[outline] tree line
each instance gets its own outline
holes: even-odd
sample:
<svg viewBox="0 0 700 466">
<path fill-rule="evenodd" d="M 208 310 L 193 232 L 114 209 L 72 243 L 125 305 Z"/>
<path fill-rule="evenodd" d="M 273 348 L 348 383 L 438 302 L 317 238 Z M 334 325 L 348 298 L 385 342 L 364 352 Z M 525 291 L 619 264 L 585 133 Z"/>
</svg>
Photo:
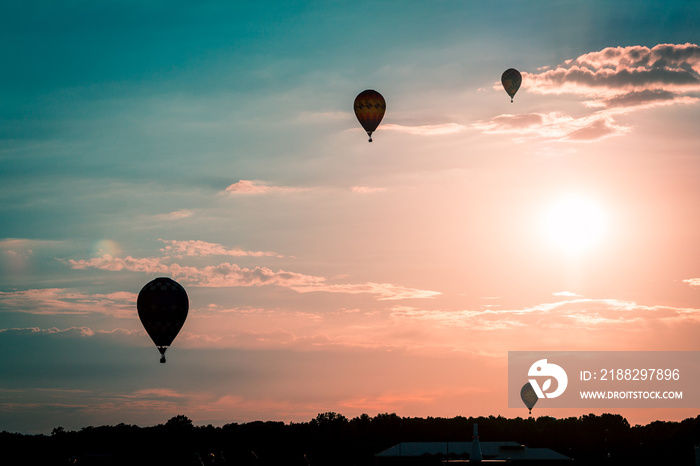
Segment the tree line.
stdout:
<svg viewBox="0 0 700 466">
<path fill-rule="evenodd" d="M 350 419 L 338 413 L 326 412 L 305 423 L 264 422 L 232 423 L 221 426 L 195 426 L 187 416 L 179 415 L 171 418 L 164 424 L 142 427 L 122 423 L 114 426 L 88 426 L 76 431 L 55 427 L 50 435 L 35 435 L 0 432 L 0 443 L 3 447 L 4 464 L 40 464 L 49 465 L 84 464 L 170 466 L 220 464 L 250 466 L 278 465 L 335 466 L 371 465 L 375 454 L 400 442 L 413 441 L 429 441 L 448 442 L 471 441 L 473 423 L 478 423 L 480 441 L 514 441 L 529 447 L 546 447 L 575 459 L 574 464 L 609 464 L 614 465 L 667 464 L 694 465 L 694 445 L 700 445 L 700 416 L 677 422 L 656 421 L 644 426 L 632 426 L 619 414 L 587 415 L 559 419 L 546 416 L 535 418 L 513 418 L 497 417 L 411 418 L 385 413 L 371 417 L 366 414 Z"/>
</svg>

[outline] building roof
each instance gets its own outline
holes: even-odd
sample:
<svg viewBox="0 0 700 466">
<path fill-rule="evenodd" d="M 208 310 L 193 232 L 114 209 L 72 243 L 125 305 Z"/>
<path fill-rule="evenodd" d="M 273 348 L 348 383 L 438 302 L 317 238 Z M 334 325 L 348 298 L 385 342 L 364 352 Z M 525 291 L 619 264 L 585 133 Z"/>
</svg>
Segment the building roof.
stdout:
<svg viewBox="0 0 700 466">
<path fill-rule="evenodd" d="M 400 457 L 418 457 L 426 455 L 433 455 L 467 457 L 471 454 L 472 442 L 402 442 L 374 455 L 379 458 Z M 513 460 L 550 460 L 561 461 L 570 460 L 570 458 L 547 448 L 530 448 L 515 442 L 502 441 L 498 442 L 480 441 L 479 443 L 484 459 Z"/>
</svg>

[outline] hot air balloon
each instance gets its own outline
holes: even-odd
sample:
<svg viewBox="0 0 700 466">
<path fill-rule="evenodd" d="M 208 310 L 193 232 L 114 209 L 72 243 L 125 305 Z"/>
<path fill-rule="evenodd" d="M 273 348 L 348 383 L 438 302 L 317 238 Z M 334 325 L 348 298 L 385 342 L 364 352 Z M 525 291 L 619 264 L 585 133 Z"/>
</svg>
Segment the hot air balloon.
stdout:
<svg viewBox="0 0 700 466">
<path fill-rule="evenodd" d="M 381 94 L 374 90 L 365 90 L 358 95 L 354 102 L 354 110 L 358 120 L 369 136 L 369 142 L 372 142 L 372 133 L 376 130 L 384 115 L 386 108 L 386 102 Z"/>
<path fill-rule="evenodd" d="M 161 363 L 165 363 L 165 352 L 179 332 L 183 325 L 188 314 L 189 303 L 186 291 L 180 284 L 167 277 L 159 277 L 146 284 L 141 290 L 137 299 L 137 308 L 139 317 L 145 329 L 161 353 Z"/>
<path fill-rule="evenodd" d="M 521 85 L 522 79 L 520 72 L 512 68 L 505 71 L 502 75 L 501 80 L 503 86 L 508 95 L 511 97 L 511 102 L 513 102 L 513 98 L 516 93 Z"/>
<path fill-rule="evenodd" d="M 528 409 L 530 415 L 532 409 L 538 401 L 538 397 L 531 384 L 528 381 L 521 389 L 521 399 Z"/>
</svg>

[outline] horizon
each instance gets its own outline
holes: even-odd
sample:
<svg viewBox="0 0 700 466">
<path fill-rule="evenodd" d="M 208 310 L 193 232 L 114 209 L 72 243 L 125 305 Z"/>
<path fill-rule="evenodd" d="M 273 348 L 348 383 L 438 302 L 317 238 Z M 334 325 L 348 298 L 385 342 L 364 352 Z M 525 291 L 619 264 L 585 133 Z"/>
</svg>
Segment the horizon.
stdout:
<svg viewBox="0 0 700 466">
<path fill-rule="evenodd" d="M 419 1 L 324 4 L 265 2 L 243 5 L 217 0 L 202 4 L 147 2 L 78 2 L 3 5 L 0 28 L 7 72 L 0 75 L 0 399 L 0 430 L 29 433 L 111 424 L 152 425 L 182 413 L 193 420 L 301 422 L 319 413 L 396 413 L 399 417 L 523 416 L 527 409 L 508 408 L 508 351 L 700 351 L 700 217 L 700 139 L 696 134 L 700 116 L 700 4 L 661 1 L 488 3 L 450 0 L 429 5 Z M 189 314 L 164 363 L 138 318 L 135 298 L 146 283 L 163 275 L 179 282 L 189 295 Z M 386 115 L 369 142 L 352 109 L 355 97 L 370 88 L 386 98 Z M 699 408 L 616 409 L 631 425 L 696 418 Z M 532 413 L 560 418 L 610 412 L 606 409 L 548 408 L 542 402 Z M 512 102 L 499 81 L 509 67 L 521 71 L 522 83 Z"/>
<path fill-rule="evenodd" d="M 700 415 L 675 421 L 663 421 L 655 420 L 645 424 L 632 424 L 622 415 L 612 412 L 605 412 L 599 415 L 591 413 L 559 418 L 547 415 L 536 416 L 530 415 L 526 417 L 518 416 L 512 418 L 501 416 L 468 416 L 458 415 L 451 417 L 418 416 L 414 417 L 407 416 L 403 417 L 393 413 L 378 413 L 373 416 L 365 413 L 352 417 L 345 416 L 341 413 L 331 412 L 323 412 L 305 421 L 255 420 L 240 422 L 228 422 L 221 424 L 214 424 L 205 420 L 197 422 L 182 414 L 177 414 L 164 421 L 149 425 L 130 424 L 126 423 L 87 425 L 72 429 L 67 429 L 61 425 L 57 425 L 48 432 L 35 432 L 35 433 L 0 431 L 8 434 L 53 436 L 57 432 L 81 432 L 87 429 L 105 427 L 117 427 L 122 424 L 141 429 L 145 429 L 165 426 L 174 423 L 185 423 L 194 428 L 224 428 L 228 426 L 243 426 L 247 424 L 269 423 L 276 424 L 280 423 L 286 426 L 291 426 L 317 423 L 322 418 L 346 423 L 362 421 L 366 418 L 370 421 L 380 422 L 386 418 L 390 419 L 395 417 L 401 420 L 412 421 L 457 421 L 461 420 L 474 421 L 465 431 L 467 436 L 473 436 L 473 425 L 477 424 L 479 420 L 490 421 L 496 420 L 511 421 L 528 421 L 537 422 L 541 419 L 553 419 L 557 421 L 566 421 L 574 419 L 579 422 L 583 422 L 592 416 L 598 419 L 603 419 L 608 416 L 613 417 L 618 417 L 627 423 L 630 429 L 641 428 L 647 428 L 654 424 L 659 422 L 675 424 L 679 424 L 697 419 Z"/>
</svg>

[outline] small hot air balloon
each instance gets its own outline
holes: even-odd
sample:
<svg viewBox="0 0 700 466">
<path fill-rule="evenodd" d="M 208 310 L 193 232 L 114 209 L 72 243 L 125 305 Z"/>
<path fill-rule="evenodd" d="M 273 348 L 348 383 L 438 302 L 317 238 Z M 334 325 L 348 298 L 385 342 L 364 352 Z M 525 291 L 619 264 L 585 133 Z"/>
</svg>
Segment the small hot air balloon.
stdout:
<svg viewBox="0 0 700 466">
<path fill-rule="evenodd" d="M 507 93 L 511 98 L 511 102 L 513 102 L 513 98 L 516 93 L 521 85 L 522 79 L 521 74 L 515 69 L 512 68 L 508 69 L 502 74 L 501 81 L 504 88 Z"/>
<path fill-rule="evenodd" d="M 530 415 L 532 409 L 538 401 L 538 397 L 531 384 L 528 381 L 521 389 L 521 399 L 528 409 Z"/>
<path fill-rule="evenodd" d="M 179 332 L 187 318 L 189 305 L 188 297 L 184 288 L 178 283 L 168 277 L 159 277 L 146 284 L 141 290 L 137 299 L 137 308 L 139 317 L 145 329 L 161 353 L 161 363 L 165 363 L 165 352 Z"/>
<path fill-rule="evenodd" d="M 365 90 L 356 97 L 354 103 L 354 110 L 358 120 L 369 136 L 369 142 L 372 142 L 372 134 L 376 129 L 380 123 L 384 115 L 386 108 L 386 104 L 385 100 L 381 94 L 374 90 Z"/>
</svg>

